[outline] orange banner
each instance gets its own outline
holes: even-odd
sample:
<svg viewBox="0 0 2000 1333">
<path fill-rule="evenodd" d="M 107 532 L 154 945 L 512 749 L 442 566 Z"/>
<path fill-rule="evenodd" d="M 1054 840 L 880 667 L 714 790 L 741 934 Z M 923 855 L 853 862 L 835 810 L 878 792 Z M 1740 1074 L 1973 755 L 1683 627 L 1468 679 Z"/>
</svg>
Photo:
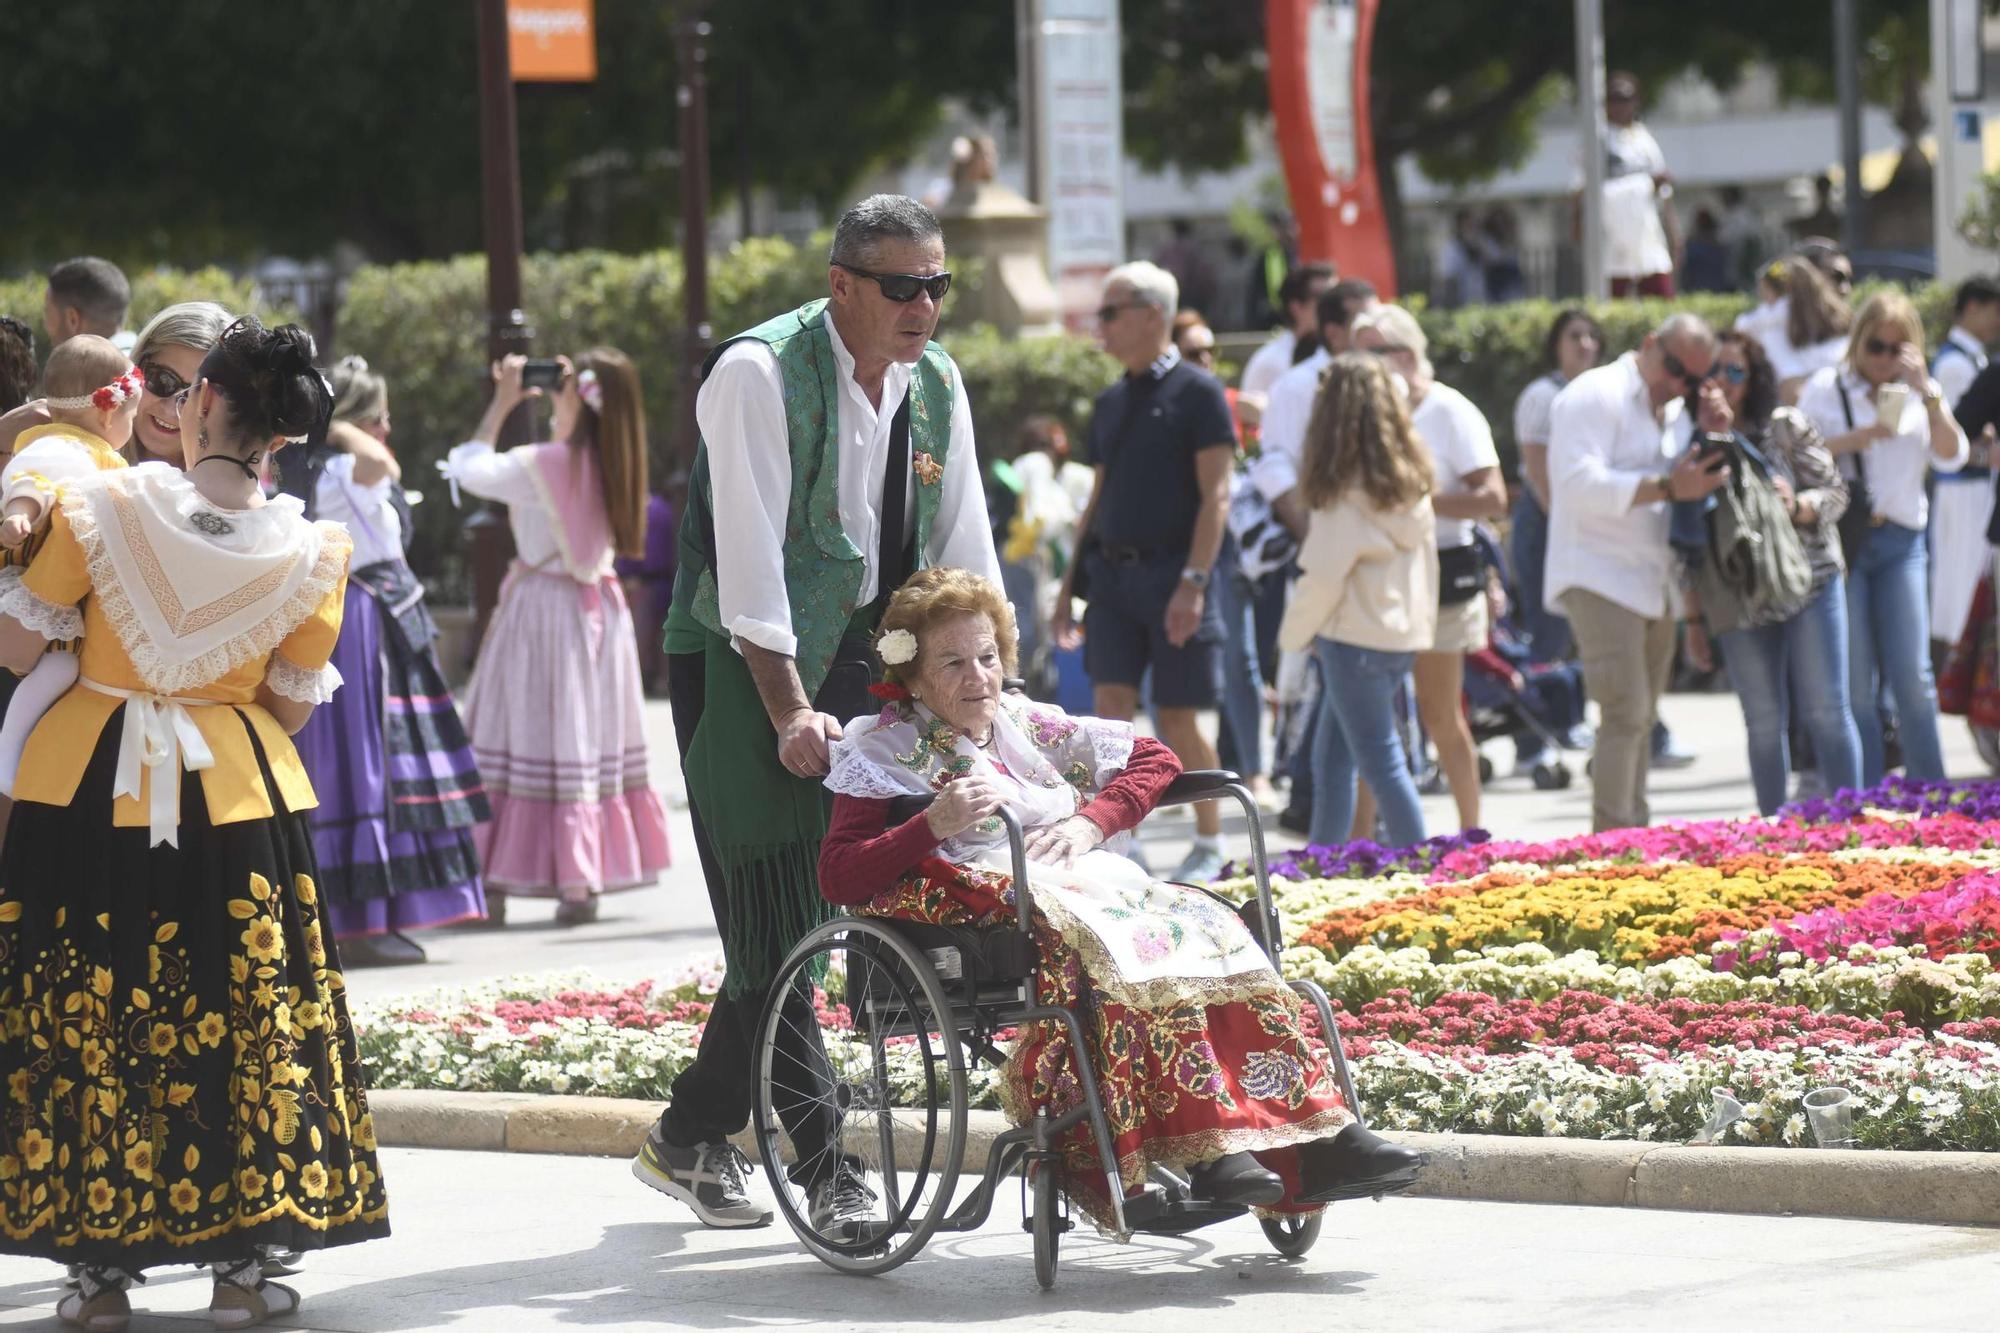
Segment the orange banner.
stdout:
<svg viewBox="0 0 2000 1333">
<path fill-rule="evenodd" d="M 594 0 L 508 0 L 509 53 L 514 81 L 592 82 L 597 76 L 594 25 Z"/>
<path fill-rule="evenodd" d="M 1378 0 L 1265 0 L 1270 94 L 1278 145 L 1298 230 L 1300 259 L 1331 261 L 1344 277 L 1366 278 L 1389 300 L 1396 294 L 1394 257 L 1377 174 L 1369 109 L 1369 57 Z"/>
</svg>

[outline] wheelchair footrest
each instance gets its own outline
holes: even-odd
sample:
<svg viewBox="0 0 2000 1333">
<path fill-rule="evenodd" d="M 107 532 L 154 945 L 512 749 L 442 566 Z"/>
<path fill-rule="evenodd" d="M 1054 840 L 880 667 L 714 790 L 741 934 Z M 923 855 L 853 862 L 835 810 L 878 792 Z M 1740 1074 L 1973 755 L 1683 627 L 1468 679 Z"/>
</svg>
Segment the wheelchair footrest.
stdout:
<svg viewBox="0 0 2000 1333">
<path fill-rule="evenodd" d="M 1402 1193 L 1413 1187 L 1418 1181 L 1421 1172 L 1412 1171 L 1381 1179 L 1337 1186 L 1306 1196 L 1306 1202 L 1327 1203 L 1368 1198 L 1378 1198 Z"/>
<path fill-rule="evenodd" d="M 1249 1210 L 1239 1205 L 1189 1199 L 1173 1200 L 1149 1190 L 1146 1196 L 1126 1201 L 1126 1223 L 1135 1233 L 1169 1235 L 1184 1234 L 1212 1224 L 1245 1215 Z"/>
</svg>

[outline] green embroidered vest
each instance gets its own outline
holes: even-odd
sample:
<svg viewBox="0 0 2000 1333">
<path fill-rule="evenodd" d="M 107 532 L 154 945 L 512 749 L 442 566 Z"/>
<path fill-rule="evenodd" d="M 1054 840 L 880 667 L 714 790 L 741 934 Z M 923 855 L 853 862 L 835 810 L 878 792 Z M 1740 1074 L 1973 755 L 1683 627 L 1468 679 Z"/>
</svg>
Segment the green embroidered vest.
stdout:
<svg viewBox="0 0 2000 1333">
<path fill-rule="evenodd" d="M 823 313 L 828 302 L 821 298 L 720 343 L 703 368 L 704 379 L 727 346 L 751 338 L 770 346 L 781 369 L 791 465 L 791 490 L 785 528 L 783 569 L 797 649 L 796 668 L 806 695 L 815 694 L 859 605 L 866 559 L 841 527 L 838 494 L 840 373 Z M 698 651 L 701 631 L 724 636 L 719 613 L 708 444 L 700 443 L 689 485 L 688 516 L 681 526 L 679 563 L 667 628 L 668 651 Z M 912 372 L 909 392 L 912 465 L 927 455 L 937 466 L 920 465 L 914 514 L 917 568 L 923 568 L 941 493 L 940 471 L 947 457 L 953 407 L 953 379 L 950 360 L 938 343 L 930 342 Z"/>
</svg>

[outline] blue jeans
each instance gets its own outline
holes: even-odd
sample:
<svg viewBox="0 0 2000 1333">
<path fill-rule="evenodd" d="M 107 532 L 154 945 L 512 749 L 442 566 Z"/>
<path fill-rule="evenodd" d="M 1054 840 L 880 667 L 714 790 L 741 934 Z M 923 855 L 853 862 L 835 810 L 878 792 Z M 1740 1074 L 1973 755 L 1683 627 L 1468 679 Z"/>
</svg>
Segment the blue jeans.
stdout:
<svg viewBox="0 0 2000 1333">
<path fill-rule="evenodd" d="M 1240 572 L 1236 541 L 1226 537 L 1211 579 L 1212 594 L 1218 602 L 1223 628 L 1223 686 L 1220 702 L 1224 763 L 1245 777 L 1263 775 L 1266 770 L 1262 735 L 1263 691 L 1254 615 L 1256 591 Z"/>
<path fill-rule="evenodd" d="M 1573 645 L 1570 623 L 1563 616 L 1546 610 L 1543 603 L 1549 516 L 1525 488 L 1513 512 L 1509 546 L 1515 585 L 1517 623 L 1527 639 L 1534 663 L 1560 662 L 1569 656 Z"/>
<path fill-rule="evenodd" d="M 1839 581 L 1829 581 L 1796 615 L 1777 624 L 1728 632 L 1718 636 L 1730 682 L 1738 695 L 1745 719 L 1751 773 L 1760 813 L 1772 816 L 1784 802 L 1790 765 L 1789 722 L 1794 708 L 1812 742 L 1817 766 L 1830 789 L 1860 786 L 1862 767 L 1861 743 L 1849 702 L 1846 596 Z"/>
<path fill-rule="evenodd" d="M 1370 784 L 1391 845 L 1405 846 L 1424 841 L 1425 831 L 1420 801 L 1396 723 L 1396 692 L 1413 665 L 1413 654 L 1377 651 L 1320 638 L 1314 644 L 1324 686 L 1313 742 L 1314 796 L 1309 838 L 1314 844 L 1337 845 L 1346 842 L 1354 814 L 1357 773 Z"/>
<path fill-rule="evenodd" d="M 1845 581 L 1849 629 L 1849 688 L 1852 711 L 1860 735 L 1863 783 L 1876 785 L 1885 774 L 1883 723 L 1877 699 L 1883 685 L 1893 702 L 1907 775 L 1920 780 L 1942 781 L 1944 771 L 1937 717 L 1937 700 L 1929 656 L 1927 553 L 1924 533 L 1889 522 L 1875 527 Z"/>
</svg>

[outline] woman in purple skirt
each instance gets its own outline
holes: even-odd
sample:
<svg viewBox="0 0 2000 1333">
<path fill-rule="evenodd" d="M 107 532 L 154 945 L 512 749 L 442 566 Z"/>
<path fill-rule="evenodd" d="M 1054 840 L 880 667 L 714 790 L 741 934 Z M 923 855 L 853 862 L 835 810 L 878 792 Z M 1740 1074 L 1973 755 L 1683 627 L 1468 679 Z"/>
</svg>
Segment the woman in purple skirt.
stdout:
<svg viewBox="0 0 2000 1333">
<path fill-rule="evenodd" d="M 346 357 L 333 369 L 334 422 L 309 483 L 317 518 L 344 522 L 355 544 L 343 626 L 332 660 L 346 684 L 294 739 L 321 802 L 309 816 L 321 872 L 320 891 L 346 967 L 423 962 L 425 953 L 406 931 L 484 917 L 487 912 L 472 827 L 491 818 L 471 745 L 435 656 L 436 628 L 423 602 L 423 588 L 404 559 L 402 519 L 395 501 L 400 469 L 386 445 L 390 424 L 386 382 L 359 357 Z"/>
</svg>

